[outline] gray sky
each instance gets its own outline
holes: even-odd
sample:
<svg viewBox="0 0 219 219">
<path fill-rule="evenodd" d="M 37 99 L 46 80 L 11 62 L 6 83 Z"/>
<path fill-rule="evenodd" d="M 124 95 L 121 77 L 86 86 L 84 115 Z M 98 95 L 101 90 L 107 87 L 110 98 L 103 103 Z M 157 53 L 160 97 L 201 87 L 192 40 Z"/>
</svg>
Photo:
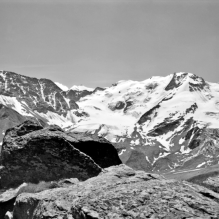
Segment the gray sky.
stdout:
<svg viewBox="0 0 219 219">
<path fill-rule="evenodd" d="M 46 78 L 62 83 L 68 86 L 83 84 L 90 87 L 101 86 L 108 86 L 121 79 L 143 80 L 155 75 L 163 76 L 175 72 L 183 71 L 195 73 L 212 82 L 219 82 L 219 0 L 214 0 L 132 0 L 44 0 L 0 0 L 0 68 L 33 77 Z"/>
</svg>

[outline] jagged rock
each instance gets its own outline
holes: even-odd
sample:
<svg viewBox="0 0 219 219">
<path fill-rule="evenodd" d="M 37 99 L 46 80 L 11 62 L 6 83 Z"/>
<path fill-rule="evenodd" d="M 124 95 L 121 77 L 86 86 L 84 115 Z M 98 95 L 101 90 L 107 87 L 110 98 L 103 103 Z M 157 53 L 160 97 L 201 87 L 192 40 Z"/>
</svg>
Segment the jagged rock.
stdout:
<svg viewBox="0 0 219 219">
<path fill-rule="evenodd" d="M 80 180 L 84 180 L 96 175 L 101 172 L 101 167 L 109 167 L 109 166 L 121 164 L 121 162 L 113 145 L 104 139 L 97 137 L 87 136 L 84 134 L 71 133 L 67 134 L 59 127 L 55 125 L 49 126 L 44 128 L 39 124 L 29 121 L 27 121 L 22 124 L 11 129 L 7 130 L 2 147 L 1 164 L 3 166 L 0 171 L 0 186 L 3 187 L 16 186 L 24 182 L 33 182 L 58 180 L 62 178 L 77 178 Z"/>
<path fill-rule="evenodd" d="M 219 217 L 219 195 L 211 191 L 200 186 L 173 180 L 167 180 L 158 175 L 146 173 L 142 171 L 136 171 L 124 165 L 108 168 L 96 177 L 91 178 L 85 181 L 67 188 L 61 188 L 45 191 L 35 194 L 23 194 L 19 195 L 15 203 L 14 212 L 14 219 L 32 219 L 51 218 L 56 219 L 61 218 L 70 219 L 74 218 L 81 219 L 124 218 L 134 219 L 155 218 L 175 219 L 192 218 L 215 219 Z"/>
</svg>

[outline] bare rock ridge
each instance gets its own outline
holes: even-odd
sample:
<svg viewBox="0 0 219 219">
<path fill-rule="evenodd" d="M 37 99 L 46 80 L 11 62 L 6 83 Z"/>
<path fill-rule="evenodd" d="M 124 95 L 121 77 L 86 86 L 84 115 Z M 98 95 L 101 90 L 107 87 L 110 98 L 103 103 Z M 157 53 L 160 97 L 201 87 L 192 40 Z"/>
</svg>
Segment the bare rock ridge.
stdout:
<svg viewBox="0 0 219 219">
<path fill-rule="evenodd" d="M 80 180 L 85 180 L 101 172 L 102 168 L 120 164 L 122 164 L 113 145 L 103 139 L 96 138 L 92 140 L 91 136 L 88 137 L 75 134 L 67 135 L 60 127 L 53 125 L 44 128 L 40 125 L 31 121 L 25 121 L 24 123 L 6 131 L 2 147 L 1 159 L 0 182 L 0 188 L 5 188 L 13 186 L 17 186 L 24 182 L 33 182 L 58 180 L 62 178 L 77 178 Z"/>
<path fill-rule="evenodd" d="M 44 191 L 40 193 L 32 194 L 24 193 L 18 196 L 16 200 L 13 213 L 14 219 L 32 219 L 51 218 L 55 219 L 64 218 L 90 219 L 117 218 L 141 219 L 150 218 L 177 219 L 192 218 L 215 219 L 219 217 L 219 195 L 216 193 L 197 185 L 186 182 L 181 182 L 173 180 L 167 180 L 158 175 L 145 173 L 144 171 L 136 171 L 124 165 L 113 167 L 109 167 L 97 176 L 67 188 L 60 188 Z"/>
<path fill-rule="evenodd" d="M 76 102 L 77 101 L 81 98 L 91 94 L 93 93 L 92 91 L 82 90 L 84 91 L 71 90 L 67 90 L 69 91 L 65 91 L 61 92 L 63 96 L 72 100 Z"/>
</svg>

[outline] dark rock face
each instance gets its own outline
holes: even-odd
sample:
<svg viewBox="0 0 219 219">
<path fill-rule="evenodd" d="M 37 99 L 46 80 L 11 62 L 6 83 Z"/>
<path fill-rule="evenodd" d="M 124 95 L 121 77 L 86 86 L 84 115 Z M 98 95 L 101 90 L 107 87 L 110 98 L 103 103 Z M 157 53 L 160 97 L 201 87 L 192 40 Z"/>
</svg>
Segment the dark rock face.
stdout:
<svg viewBox="0 0 219 219">
<path fill-rule="evenodd" d="M 70 90 L 68 91 L 63 91 L 62 94 L 66 97 L 76 102 L 77 101 L 81 99 L 81 98 L 91 94 L 93 93 L 90 91 L 84 90 L 80 91 L 76 90 Z"/>
<path fill-rule="evenodd" d="M 200 186 L 173 180 L 167 180 L 155 174 L 149 174 L 142 171 L 136 171 L 124 165 L 107 168 L 102 173 L 95 177 L 67 188 L 62 188 L 50 190 L 35 194 L 23 194 L 18 197 L 15 203 L 14 212 L 14 219 L 30 219 L 51 218 L 55 219 L 62 218 L 92 219 L 111 218 L 130 218 L 128 219 L 161 218 L 171 219 L 196 218 L 215 219 L 219 217 L 219 195 L 211 191 Z"/>
<path fill-rule="evenodd" d="M 138 122 L 139 124 L 143 124 L 144 123 L 148 120 L 151 121 L 151 119 L 157 115 L 156 110 L 160 108 L 160 106 L 158 103 L 157 105 L 153 107 L 153 108 L 149 110 L 144 114 L 142 115 Z"/>
<path fill-rule="evenodd" d="M 178 88 L 182 83 L 182 80 L 187 77 L 188 73 L 185 73 L 181 75 L 179 75 L 175 73 L 174 73 L 172 78 L 171 80 L 165 89 L 166 91 L 170 90 L 174 88 Z"/>
<path fill-rule="evenodd" d="M 218 144 L 219 142 L 219 130 L 217 129 L 205 128 L 203 129 L 197 129 L 189 145 L 189 148 L 196 150 L 196 154 L 195 156 L 191 154 L 190 153 L 191 158 L 187 159 L 187 161 L 183 164 L 182 168 L 193 168 L 197 161 L 198 162 L 202 164 L 201 166 L 202 168 L 218 164 L 219 148 Z"/>
<path fill-rule="evenodd" d="M 1 164 L 3 166 L 0 172 L 1 180 L 0 178 L 1 187 L 17 186 L 23 182 L 38 182 L 41 180 L 49 181 L 64 178 L 77 178 L 80 180 L 84 180 L 96 175 L 101 171 L 101 167 L 109 167 L 109 166 L 121 164 L 120 160 L 115 149 L 112 144 L 102 138 L 73 133 L 67 134 L 59 127 L 55 125 L 43 128 L 41 125 L 27 120 L 25 123 L 10 129 L 6 133 L 2 147 Z"/>
<path fill-rule="evenodd" d="M 189 77 L 195 81 L 196 83 L 189 82 L 189 90 L 192 92 L 198 90 L 200 90 L 204 88 L 209 88 L 208 84 L 206 83 L 204 79 L 196 75 L 190 75 Z M 177 88 L 181 85 L 186 77 L 188 77 L 188 73 L 184 73 L 180 75 L 179 75 L 176 73 L 174 73 L 172 78 L 171 80 L 165 89 L 167 91 L 172 89 Z"/>
<path fill-rule="evenodd" d="M 97 87 L 91 92 L 94 93 L 98 91 L 104 91 L 105 89 L 106 88 Z"/>
<path fill-rule="evenodd" d="M 80 133 L 67 133 L 68 135 L 72 137 L 78 141 L 77 143 L 70 141 L 74 146 L 77 149 L 91 157 L 97 164 L 103 168 L 109 167 L 114 165 L 118 165 L 122 163 L 117 153 L 117 151 L 111 143 L 105 139 L 101 137 L 96 136 L 96 135 Z"/>
</svg>

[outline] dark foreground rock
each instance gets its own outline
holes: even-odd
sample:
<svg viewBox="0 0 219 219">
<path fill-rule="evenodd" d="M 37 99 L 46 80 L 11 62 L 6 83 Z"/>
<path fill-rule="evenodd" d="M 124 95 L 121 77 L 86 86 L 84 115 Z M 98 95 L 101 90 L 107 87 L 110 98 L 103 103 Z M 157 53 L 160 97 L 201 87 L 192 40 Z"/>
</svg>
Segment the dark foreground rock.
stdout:
<svg viewBox="0 0 219 219">
<path fill-rule="evenodd" d="M 73 134 L 69 135 L 64 132 L 59 126 L 49 126 L 45 128 L 38 124 L 31 121 L 27 121 L 22 124 L 13 128 L 7 130 L 3 141 L 1 158 L 0 175 L 0 189 L 6 187 L 17 186 L 24 182 L 31 182 L 36 183 L 40 181 L 48 181 L 59 180 L 65 178 L 77 178 L 80 180 L 85 180 L 91 177 L 98 175 L 103 167 L 121 164 L 121 162 L 113 145 L 105 140 L 97 138 L 92 140 L 91 136 Z"/>
<path fill-rule="evenodd" d="M 84 180 L 96 175 L 101 172 L 101 168 L 88 156 L 77 149 L 64 138 L 62 130 L 57 127 L 48 127 L 44 129 L 36 124 L 34 124 L 29 121 L 17 127 L 7 130 L 2 147 L 1 163 L 3 167 L 1 168 L 0 173 L 1 178 L 0 183 L 1 188 L 6 187 L 16 186 L 24 182 L 38 182 L 42 180 L 48 181 L 61 179 L 62 178 L 68 178 L 75 177 L 81 180 Z"/>
<path fill-rule="evenodd" d="M 219 195 L 211 191 L 200 186 L 189 183 L 185 183 L 173 180 L 167 180 L 155 174 L 149 174 L 142 171 L 136 171 L 124 165 L 107 168 L 102 173 L 97 176 L 67 188 L 61 188 L 49 190 L 34 194 L 28 194 L 26 193 L 19 195 L 15 203 L 14 212 L 14 219 L 62 219 L 110 219 L 117 218 L 135 219 L 156 218 L 175 219 L 192 218 L 201 219 L 219 218 Z"/>
</svg>

